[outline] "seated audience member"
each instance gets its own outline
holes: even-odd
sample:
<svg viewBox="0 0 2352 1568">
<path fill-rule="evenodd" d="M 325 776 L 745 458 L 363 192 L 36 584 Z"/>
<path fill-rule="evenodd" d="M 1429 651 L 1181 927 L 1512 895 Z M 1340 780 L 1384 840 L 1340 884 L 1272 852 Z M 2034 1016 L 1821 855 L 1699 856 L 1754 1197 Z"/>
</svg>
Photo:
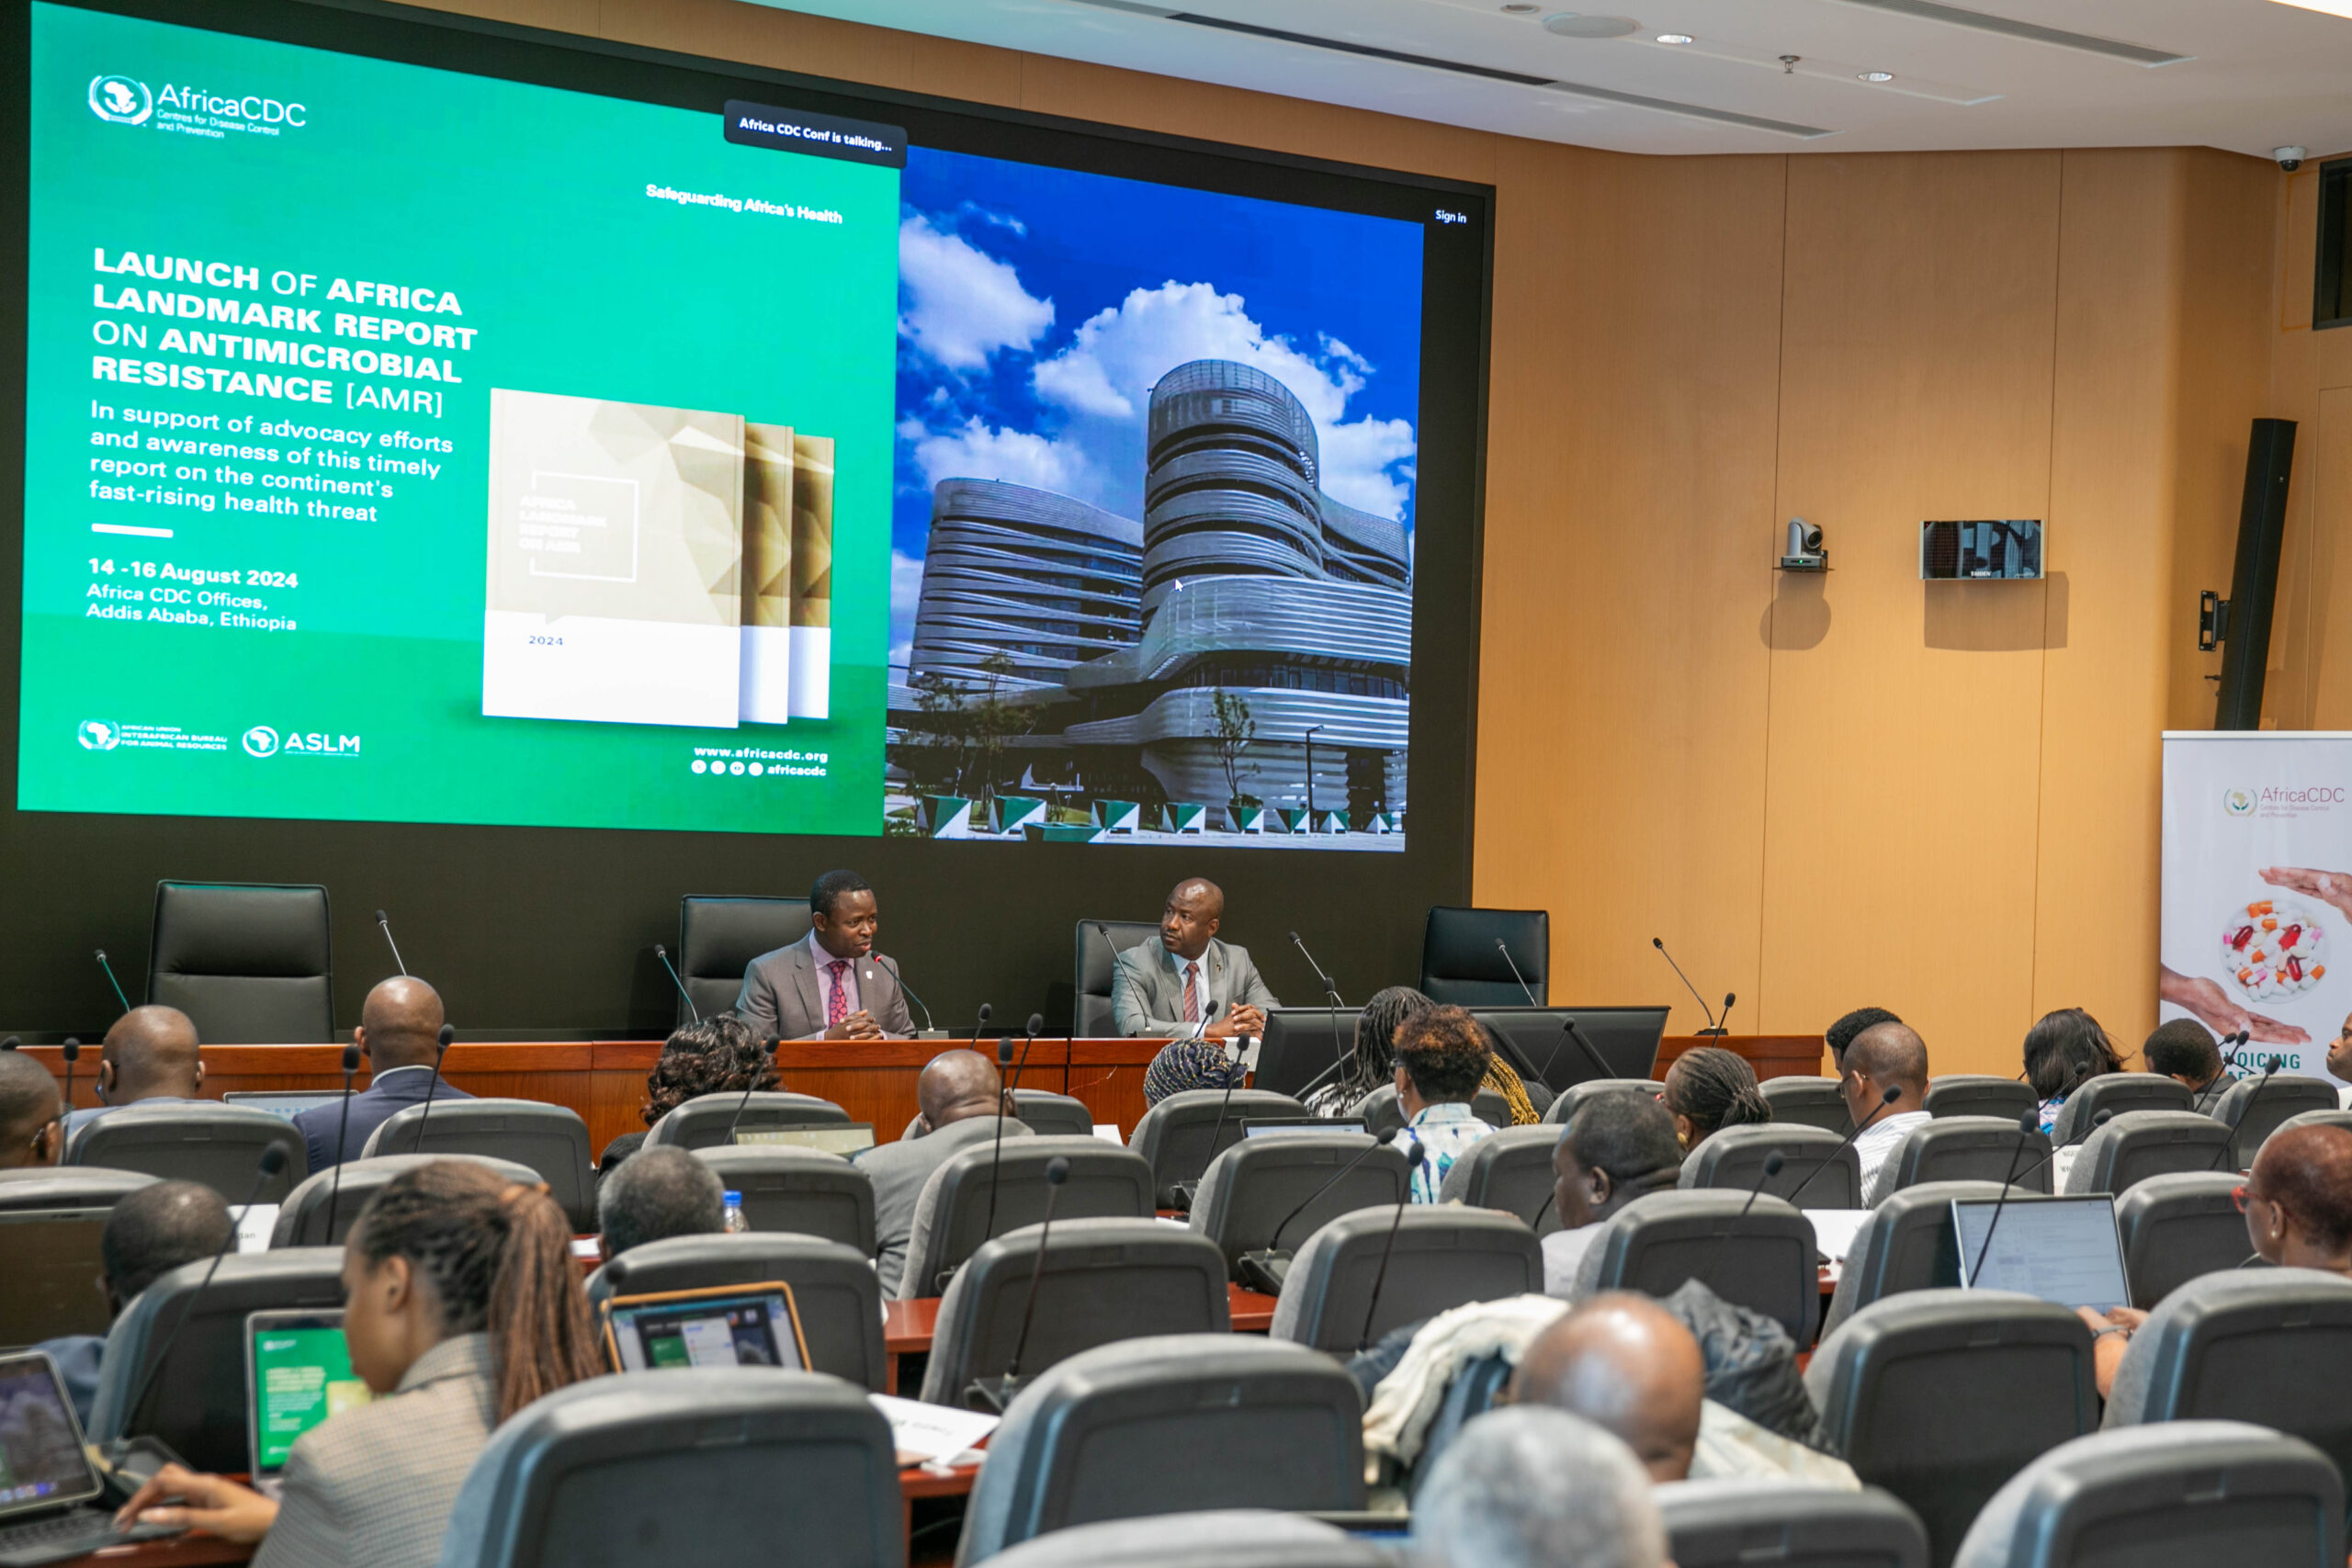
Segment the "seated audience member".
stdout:
<svg viewBox="0 0 2352 1568">
<path fill-rule="evenodd" d="M 196 1027 L 184 1012 L 169 1006 L 151 1004 L 130 1010 L 108 1029 L 103 1043 L 94 1091 L 101 1105 L 70 1111 L 65 1122 L 68 1139 L 82 1125 L 122 1105 L 143 1102 L 186 1103 L 198 1100 L 204 1075 Z"/>
<path fill-rule="evenodd" d="M 58 1163 L 63 1145 L 62 1093 L 57 1080 L 43 1065 L 17 1050 L 0 1051 L 0 1169 L 51 1166 Z"/>
<path fill-rule="evenodd" d="M 639 1111 L 649 1129 L 678 1105 L 707 1094 L 773 1090 L 780 1080 L 772 1052 L 744 1021 L 731 1014 L 720 1014 L 673 1031 L 647 1077 L 647 1098 Z M 646 1132 L 622 1134 L 607 1144 L 599 1159 L 599 1177 L 608 1174 L 644 1145 Z"/>
<path fill-rule="evenodd" d="M 1871 1006 L 1854 1010 L 1840 1017 L 1825 1031 L 1825 1041 L 1838 1071 L 1843 1073 L 1845 1054 L 1853 1040 L 1864 1031 L 1882 1023 L 1903 1021 L 1897 1015 L 1886 1009 Z"/>
<path fill-rule="evenodd" d="M 1752 1066 L 1735 1053 L 1721 1047 L 1698 1047 L 1684 1052 L 1668 1070 L 1661 1100 L 1675 1121 L 1679 1139 L 1687 1154 L 1724 1126 L 1769 1122 L 1771 1119 L 1771 1107 L 1761 1096 Z"/>
<path fill-rule="evenodd" d="M 1860 1129 L 1852 1145 L 1860 1163 L 1862 1204 L 1873 1207 L 1884 1195 L 1884 1181 L 1893 1179 L 1892 1158 L 1909 1133 L 1932 1120 L 1923 1104 L 1929 1075 L 1927 1047 L 1916 1032 L 1898 1021 L 1876 1024 L 1854 1038 L 1846 1054 L 1839 1086 L 1850 1121 Z"/>
<path fill-rule="evenodd" d="M 1561 1134 L 1552 1160 L 1556 1180 L 1553 1199 L 1562 1229 L 1542 1238 L 1546 1294 L 1566 1299 L 1571 1295 L 1578 1265 L 1603 1224 L 1635 1198 L 1675 1188 L 1682 1158 L 1672 1116 L 1646 1094 L 1606 1092 L 1590 1097 Z"/>
<path fill-rule="evenodd" d="M 2191 1110 L 2209 1114 L 2232 1085 L 2213 1036 L 2193 1019 L 2175 1019 L 2158 1026 L 2145 1040 L 2141 1056 L 2148 1072 L 2168 1076 L 2192 1090 Z"/>
<path fill-rule="evenodd" d="M 920 1112 L 912 1135 L 861 1152 L 854 1161 L 873 1180 L 876 1199 L 877 1272 L 886 1297 L 899 1291 L 922 1193 L 932 1174 L 959 1151 L 995 1139 L 1001 1116 L 1003 1137 L 1031 1136 L 1031 1128 L 1011 1117 L 1012 1106 L 993 1062 L 971 1050 L 951 1050 L 933 1058 L 920 1075 L 916 1089 Z"/>
<path fill-rule="evenodd" d="M 2339 1103 L 2346 1108 L 2352 1108 L 2352 1014 L 2348 1014 L 2340 1027 L 2339 1035 L 2329 1046 L 2324 1063 L 2327 1073 L 2341 1080 L 2345 1080 L 2347 1086 L 2339 1092 Z"/>
<path fill-rule="evenodd" d="M 1483 1029 L 1464 1009 L 1435 1006 L 1412 1016 L 1400 1030 L 1395 1042 L 1396 1078 L 1399 1111 L 1420 1152 L 1412 1175 L 1411 1201 L 1434 1203 L 1447 1174 L 1463 1153 L 1496 1130 L 1473 1113 L 1470 1101 L 1484 1082 L 1492 1052 Z"/>
<path fill-rule="evenodd" d="M 2245 1214 L 2248 1241 L 2264 1262 L 2278 1267 L 2313 1269 L 2352 1278 L 2352 1129 L 2323 1124 L 2282 1130 L 2263 1142 L 2252 1171 L 2234 1193 Z M 2147 1311 L 2120 1305 L 2101 1314 L 2086 1306 L 2076 1310 L 2095 1332 L 2095 1369 L 2099 1393 L 2107 1396 L 2129 1340 L 2148 1319 Z"/>
<path fill-rule="evenodd" d="M 1640 1467 L 1623 1444 L 1590 1422 L 1552 1408 L 1498 1409 L 1469 1422 L 1435 1465 L 1413 1501 L 1410 1561 L 1423 1568 L 1668 1568 L 1665 1529 Z"/>
<path fill-rule="evenodd" d="M 255 1568 L 430 1568 L 438 1562 L 458 1490 L 494 1427 L 542 1395 L 605 1371 L 560 1209 L 541 1187 L 514 1185 L 473 1163 L 439 1160 L 398 1176 L 368 1201 L 345 1244 L 345 1333 L 353 1369 L 377 1396 L 304 1434 L 289 1453 L 279 1497 L 269 1498 L 221 1477 L 166 1465 L 120 1509 L 119 1519 L 199 1528 L 233 1541 L 260 1543 Z"/>
<path fill-rule="evenodd" d="M 381 982 L 370 991 L 363 1006 L 363 1021 L 352 1035 L 372 1076 L 368 1089 L 350 1097 L 347 1117 L 340 1101 L 322 1104 L 296 1115 L 293 1125 L 305 1135 L 310 1171 L 314 1174 L 345 1159 L 357 1159 L 374 1131 L 399 1111 L 425 1102 L 429 1091 L 435 1101 L 474 1098 L 436 1077 L 440 1032 L 446 1021 L 442 1000 L 429 983 L 403 975 Z"/>
<path fill-rule="evenodd" d="M 211 1258 L 221 1251 L 231 1233 L 231 1220 L 226 1201 L 212 1189 L 192 1181 L 173 1180 L 153 1183 L 123 1195 L 109 1213 L 101 1235 L 102 1274 L 98 1283 L 107 1297 L 110 1317 L 119 1317 L 127 1305 L 158 1278 L 185 1264 Z M 106 1336 L 78 1335 L 56 1337 L 33 1347 L 49 1354 L 57 1366 L 85 1431 L 88 1427 Z"/>
<path fill-rule="evenodd" d="M 1394 1083 L 1394 1039 L 1398 1029 L 1412 1016 L 1437 1005 L 1415 987 L 1389 987 L 1374 994 L 1358 1014 L 1350 1055 L 1330 1081 L 1303 1101 L 1310 1114 L 1326 1117 L 1341 1116 L 1372 1094 Z"/>
<path fill-rule="evenodd" d="M 855 872 L 837 870 L 820 876 L 810 891 L 811 930 L 808 938 L 754 959 L 747 968 L 733 1011 L 758 1038 L 864 1040 L 910 1036 L 915 1032 L 906 994 L 892 964 L 873 951 L 878 929 L 878 906 L 874 889 Z"/>
<path fill-rule="evenodd" d="M 602 1255 L 607 1261 L 642 1244 L 673 1236 L 724 1233 L 725 1225 L 724 1188 L 718 1175 L 699 1158 L 681 1147 L 662 1145 L 639 1151 L 598 1185 L 597 1205 Z"/>
<path fill-rule="evenodd" d="M 1683 1324 L 1645 1295 L 1605 1292 L 1563 1315 L 1525 1348 L 1511 1387 L 1517 1403 L 1562 1408 L 1593 1422 L 1626 1444 L 1655 1482 L 1739 1477 L 1799 1479 L 1859 1490 L 1860 1482 L 1844 1462 L 1808 1448 L 1704 1397 L 1706 1370 L 1699 1342 Z"/>
<path fill-rule="evenodd" d="M 2080 1009 L 2062 1009 L 2044 1015 L 2028 1031 L 2023 1046 L 2023 1064 L 2027 1079 L 2040 1101 L 2040 1123 L 2042 1133 L 2052 1133 L 2065 1099 L 2090 1077 L 2122 1070 L 2120 1059 L 2106 1032 L 2091 1015 Z"/>
</svg>

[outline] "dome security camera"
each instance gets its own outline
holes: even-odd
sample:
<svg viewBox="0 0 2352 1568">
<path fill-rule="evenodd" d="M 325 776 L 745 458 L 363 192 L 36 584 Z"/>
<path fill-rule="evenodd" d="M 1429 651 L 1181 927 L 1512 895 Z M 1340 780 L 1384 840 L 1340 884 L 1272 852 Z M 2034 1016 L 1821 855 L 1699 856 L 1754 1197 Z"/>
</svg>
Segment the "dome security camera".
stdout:
<svg viewBox="0 0 2352 1568">
<path fill-rule="evenodd" d="M 2306 156 L 2307 150 L 2301 146 L 2281 146 L 2273 149 L 2273 157 L 2281 170 L 2291 174 L 2299 168 Z"/>
</svg>

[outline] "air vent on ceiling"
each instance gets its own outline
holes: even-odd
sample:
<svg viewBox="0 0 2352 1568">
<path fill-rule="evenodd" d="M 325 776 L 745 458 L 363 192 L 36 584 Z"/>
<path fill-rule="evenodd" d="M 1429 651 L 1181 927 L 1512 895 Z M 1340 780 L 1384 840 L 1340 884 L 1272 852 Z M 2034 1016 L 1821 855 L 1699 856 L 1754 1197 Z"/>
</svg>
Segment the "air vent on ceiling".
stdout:
<svg viewBox="0 0 2352 1568">
<path fill-rule="evenodd" d="M 2152 48 L 2034 24 L 1938 3 L 1934 0 L 1842 0 L 1845 4 L 2106 56 L 2150 67 L 2178 63 L 2194 58 Z"/>
<path fill-rule="evenodd" d="M 1078 4 L 1445 72 L 1480 79 L 1547 89 L 1598 101 L 1809 140 L 1837 134 L 1833 130 L 1561 80 L 1213 17 L 1126 0 L 1075 0 Z"/>
</svg>

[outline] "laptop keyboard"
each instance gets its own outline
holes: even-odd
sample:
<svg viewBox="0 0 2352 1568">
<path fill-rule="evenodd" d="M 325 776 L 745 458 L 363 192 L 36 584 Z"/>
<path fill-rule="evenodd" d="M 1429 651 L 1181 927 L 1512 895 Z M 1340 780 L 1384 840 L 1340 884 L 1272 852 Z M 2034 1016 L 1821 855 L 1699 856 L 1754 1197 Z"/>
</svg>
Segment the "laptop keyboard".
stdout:
<svg viewBox="0 0 2352 1568">
<path fill-rule="evenodd" d="M 175 1529 L 142 1525 L 126 1532 L 115 1531 L 110 1513 L 95 1508 L 82 1508 L 0 1529 L 0 1568 L 28 1568 L 77 1557 L 105 1546 L 161 1538 L 179 1533 Z"/>
</svg>

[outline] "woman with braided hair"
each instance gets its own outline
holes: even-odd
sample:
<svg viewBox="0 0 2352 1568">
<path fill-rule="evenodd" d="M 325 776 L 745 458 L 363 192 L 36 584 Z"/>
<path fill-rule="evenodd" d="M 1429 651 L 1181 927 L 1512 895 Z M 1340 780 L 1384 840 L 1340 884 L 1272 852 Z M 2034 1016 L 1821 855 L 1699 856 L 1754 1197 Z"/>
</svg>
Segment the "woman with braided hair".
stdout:
<svg viewBox="0 0 2352 1568">
<path fill-rule="evenodd" d="M 1351 1053 L 1333 1080 L 1310 1094 L 1304 1103 L 1311 1116 L 1341 1117 L 1370 1095 L 1394 1081 L 1394 1044 L 1398 1029 L 1414 1016 L 1439 1004 L 1411 987 L 1391 987 L 1375 993 L 1358 1015 Z M 1540 1122 L 1541 1113 L 1532 1102 L 1521 1077 L 1498 1055 L 1492 1055 L 1482 1086 L 1501 1095 L 1511 1109 L 1511 1125 L 1526 1125 Z"/>
<path fill-rule="evenodd" d="M 433 1568 L 458 1492 L 494 1427 L 537 1397 L 605 1371 L 582 1289 L 571 1258 L 569 1224 L 543 1186 L 514 1184 L 473 1162 L 436 1161 L 401 1174 L 367 1203 L 345 1245 L 345 1334 L 352 1368 L 374 1393 L 374 1402 L 339 1412 L 294 1444 L 276 1500 L 227 1480 L 167 1464 L 121 1508 L 119 1521 L 196 1527 L 236 1541 L 260 1541 L 256 1568 Z"/>
<path fill-rule="evenodd" d="M 647 1098 L 640 1113 L 649 1129 L 680 1103 L 707 1094 L 773 1090 L 780 1081 L 772 1053 L 745 1022 L 732 1013 L 723 1013 L 681 1027 L 671 1033 L 647 1078 Z M 644 1145 L 646 1133 L 621 1134 L 606 1145 L 599 1159 L 599 1179 Z"/>
<path fill-rule="evenodd" d="M 1729 1049 L 1710 1046 L 1690 1049 L 1676 1059 L 1666 1077 L 1661 1101 L 1674 1117 L 1679 1140 L 1687 1154 L 1724 1126 L 1767 1122 L 1772 1119 L 1770 1104 L 1762 1097 L 1751 1065 Z"/>
</svg>

